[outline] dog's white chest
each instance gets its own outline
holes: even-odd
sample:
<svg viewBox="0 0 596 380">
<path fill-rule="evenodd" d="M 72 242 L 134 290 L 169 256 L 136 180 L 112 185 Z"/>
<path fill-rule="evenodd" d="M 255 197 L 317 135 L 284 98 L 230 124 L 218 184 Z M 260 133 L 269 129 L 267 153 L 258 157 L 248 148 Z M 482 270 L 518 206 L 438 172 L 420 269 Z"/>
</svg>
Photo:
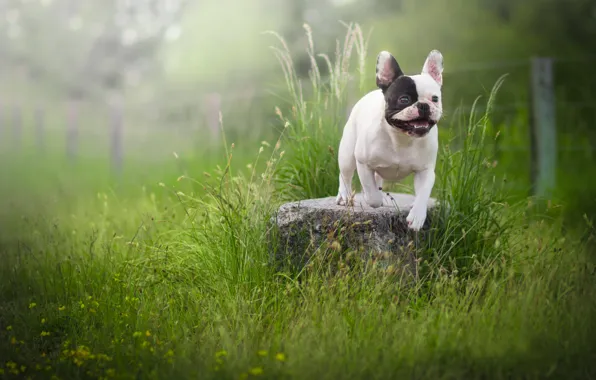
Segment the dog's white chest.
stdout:
<svg viewBox="0 0 596 380">
<path fill-rule="evenodd" d="M 388 167 L 377 167 L 373 170 L 382 178 L 387 181 L 399 181 L 405 178 L 414 172 L 414 168 L 410 165 L 404 164 L 406 165 L 396 165 Z"/>
<path fill-rule="evenodd" d="M 389 149 L 385 150 L 380 150 L 379 153 L 384 152 L 384 155 L 373 155 L 370 159 L 369 164 L 373 170 L 381 176 L 384 180 L 391 181 L 399 181 L 411 174 L 417 171 L 423 170 L 427 162 L 424 158 L 418 156 L 418 152 L 414 149 L 407 149 L 404 151 L 398 152 Z"/>
<path fill-rule="evenodd" d="M 362 136 L 362 139 L 356 148 L 356 159 L 366 164 L 386 181 L 399 181 L 411 174 L 417 172 L 427 169 L 435 164 L 436 152 L 438 144 L 438 138 L 437 129 L 435 128 L 426 136 L 422 138 L 414 139 L 407 137 L 401 136 L 397 133 L 393 134 L 387 132 L 380 127 L 376 133 Z"/>
</svg>

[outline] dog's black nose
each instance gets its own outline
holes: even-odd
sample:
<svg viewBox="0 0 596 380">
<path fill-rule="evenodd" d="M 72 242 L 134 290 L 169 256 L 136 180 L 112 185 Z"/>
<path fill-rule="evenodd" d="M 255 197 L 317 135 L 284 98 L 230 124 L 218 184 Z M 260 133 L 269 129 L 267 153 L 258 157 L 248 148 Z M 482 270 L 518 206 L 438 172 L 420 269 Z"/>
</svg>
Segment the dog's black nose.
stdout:
<svg viewBox="0 0 596 380">
<path fill-rule="evenodd" d="M 417 105 L 419 112 L 420 117 L 429 117 L 430 115 L 430 108 L 429 104 L 425 103 L 418 103 Z"/>
</svg>

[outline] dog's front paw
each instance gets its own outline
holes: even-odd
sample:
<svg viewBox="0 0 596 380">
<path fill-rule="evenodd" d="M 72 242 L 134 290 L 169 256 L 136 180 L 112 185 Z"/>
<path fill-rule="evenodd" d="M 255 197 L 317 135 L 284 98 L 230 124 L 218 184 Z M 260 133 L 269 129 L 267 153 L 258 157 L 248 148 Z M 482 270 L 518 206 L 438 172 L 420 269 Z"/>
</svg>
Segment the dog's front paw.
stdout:
<svg viewBox="0 0 596 380">
<path fill-rule="evenodd" d="M 426 208 L 419 208 L 413 207 L 411 210 L 406 219 L 408 224 L 409 228 L 414 231 L 419 231 L 423 226 L 426 219 Z"/>
<path fill-rule="evenodd" d="M 377 208 L 382 206 L 383 204 L 383 196 L 381 192 L 382 191 L 376 191 L 374 192 L 365 194 L 365 200 L 368 205 L 373 208 Z"/>
<path fill-rule="evenodd" d="M 336 204 L 338 205 L 353 206 L 354 204 L 354 196 L 347 193 L 345 193 L 339 192 L 336 198 Z"/>
</svg>

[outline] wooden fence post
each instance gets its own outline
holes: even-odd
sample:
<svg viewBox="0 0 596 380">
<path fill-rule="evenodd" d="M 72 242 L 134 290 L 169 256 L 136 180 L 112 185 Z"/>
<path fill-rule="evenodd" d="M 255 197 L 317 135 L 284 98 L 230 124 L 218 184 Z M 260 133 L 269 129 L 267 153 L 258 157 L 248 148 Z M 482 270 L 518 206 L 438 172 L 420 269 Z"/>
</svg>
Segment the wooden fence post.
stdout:
<svg viewBox="0 0 596 380">
<path fill-rule="evenodd" d="M 123 145 L 122 141 L 123 129 L 123 107 L 121 97 L 114 96 L 109 103 L 110 111 L 111 137 L 110 141 L 111 149 L 111 160 L 112 168 L 117 176 L 121 173 L 123 161 Z"/>
<path fill-rule="evenodd" d="M 553 62 L 553 58 L 533 58 L 531 66 L 531 117 L 530 121 L 532 160 L 532 182 L 534 194 L 540 197 L 547 197 L 551 195 L 556 185 L 557 155 L 557 135 L 555 115 L 555 104 Z"/>
<path fill-rule="evenodd" d="M 20 106 L 14 106 L 12 115 L 13 129 L 13 147 L 17 149 L 21 148 L 23 127 L 22 122 L 23 120 Z"/>
<path fill-rule="evenodd" d="M 35 111 L 35 125 L 36 147 L 38 153 L 44 153 L 45 149 L 45 134 L 44 115 L 44 111 L 42 107 L 37 107 Z"/>
<path fill-rule="evenodd" d="M 1 103 L 0 106 L 0 147 L 2 147 L 2 144 L 5 144 L 6 134 L 5 121 L 5 117 L 4 112 L 5 108 Z"/>
<path fill-rule="evenodd" d="M 221 95 L 218 93 L 207 93 L 204 103 L 205 114 L 208 127 L 211 131 L 212 137 L 216 138 L 219 136 L 220 128 L 220 122 L 219 117 L 221 111 L 222 101 Z"/>
<path fill-rule="evenodd" d="M 73 99 L 69 99 L 67 105 L 67 132 L 66 141 L 67 157 L 70 162 L 75 162 L 77 153 L 78 133 L 78 102 Z"/>
</svg>

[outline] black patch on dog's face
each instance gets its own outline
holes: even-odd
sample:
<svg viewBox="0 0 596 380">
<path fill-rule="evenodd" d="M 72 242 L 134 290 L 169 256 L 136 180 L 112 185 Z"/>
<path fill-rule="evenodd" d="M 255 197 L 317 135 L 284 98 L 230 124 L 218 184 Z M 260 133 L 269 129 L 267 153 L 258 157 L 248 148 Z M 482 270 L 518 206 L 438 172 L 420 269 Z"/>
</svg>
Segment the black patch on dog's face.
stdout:
<svg viewBox="0 0 596 380">
<path fill-rule="evenodd" d="M 386 112 L 387 116 L 395 114 L 414 104 L 418 101 L 418 95 L 416 85 L 413 79 L 408 76 L 402 75 L 395 80 L 389 87 L 384 94 L 386 102 Z"/>
<path fill-rule="evenodd" d="M 425 101 L 418 102 L 419 98 L 418 90 L 414 78 L 404 74 L 395 58 L 389 52 L 383 51 L 377 56 L 376 75 L 376 84 L 382 91 L 385 101 L 385 119 L 392 126 L 411 136 L 416 136 L 420 137 L 426 135 L 436 123 L 438 121 L 432 119 L 432 111 L 430 105 Z M 438 52 L 433 51 L 432 62 L 436 63 Z M 441 70 L 433 74 L 435 81 L 440 78 Z M 428 58 L 423 69 L 429 72 L 427 65 L 430 58 Z M 433 95 L 433 103 L 438 101 L 437 95 Z M 393 117 L 402 112 L 399 118 Z"/>
<path fill-rule="evenodd" d="M 427 134 L 434 125 L 436 121 L 430 119 L 429 105 L 425 103 L 418 103 L 417 107 L 421 116 L 415 120 L 405 121 L 393 119 L 393 116 L 418 102 L 419 96 L 415 82 L 410 76 L 402 75 L 395 80 L 387 89 L 384 94 L 386 102 L 385 117 L 388 123 L 394 127 L 399 129 L 411 136 L 416 136 L 421 137 Z M 420 128 L 415 125 L 421 123 L 426 125 L 426 127 Z"/>
</svg>

